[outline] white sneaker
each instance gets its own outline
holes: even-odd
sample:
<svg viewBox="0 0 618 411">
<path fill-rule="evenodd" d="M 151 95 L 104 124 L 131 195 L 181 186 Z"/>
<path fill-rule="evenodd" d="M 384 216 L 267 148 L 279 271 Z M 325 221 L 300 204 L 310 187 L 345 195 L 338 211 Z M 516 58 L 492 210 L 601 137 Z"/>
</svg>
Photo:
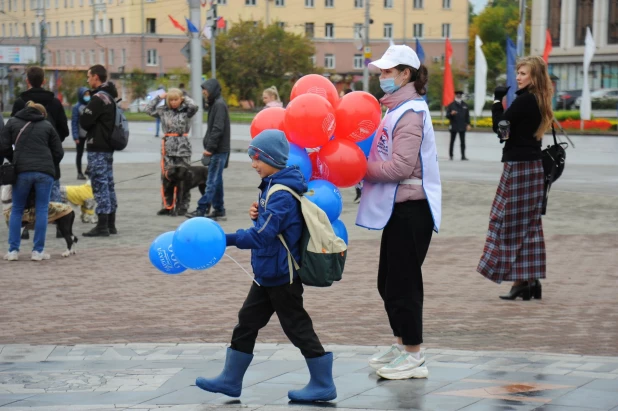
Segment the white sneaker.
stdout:
<svg viewBox="0 0 618 411">
<path fill-rule="evenodd" d="M 3 256 L 4 260 L 13 261 L 17 261 L 19 256 L 18 257 L 19 252 L 17 251 L 10 251 L 4 257 Z"/>
<path fill-rule="evenodd" d="M 50 255 L 44 252 L 41 252 L 33 251 L 31 256 L 31 260 L 33 261 L 37 261 L 46 260 L 50 259 Z"/>
<path fill-rule="evenodd" d="M 377 374 L 381 377 L 386 379 L 395 380 L 415 378 L 427 378 L 429 374 L 427 367 L 425 365 L 425 356 L 421 355 L 420 359 L 416 359 L 414 354 L 408 352 L 404 352 L 391 362 L 378 370 Z"/>
<path fill-rule="evenodd" d="M 400 356 L 402 352 L 397 344 L 393 344 L 389 349 L 384 352 L 380 353 L 373 357 L 369 359 L 369 364 L 373 369 L 377 370 L 383 367 Z"/>
</svg>

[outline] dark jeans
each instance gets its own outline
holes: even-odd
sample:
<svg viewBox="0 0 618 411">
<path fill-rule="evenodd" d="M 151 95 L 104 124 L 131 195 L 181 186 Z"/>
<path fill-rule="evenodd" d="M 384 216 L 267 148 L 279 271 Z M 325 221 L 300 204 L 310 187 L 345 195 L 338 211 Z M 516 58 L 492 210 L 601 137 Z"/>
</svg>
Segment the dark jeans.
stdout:
<svg viewBox="0 0 618 411">
<path fill-rule="evenodd" d="M 418 345 L 422 343 L 422 316 L 424 293 L 421 267 L 426 256 L 433 232 L 433 220 L 427 200 L 417 200 L 395 204 L 393 213 L 382 234 L 378 275 L 378 291 L 383 300 L 387 314 L 394 336 L 402 338 L 404 345 Z"/>
<path fill-rule="evenodd" d="M 84 148 L 86 140 L 85 138 L 80 138 L 77 140 L 75 140 L 76 144 L 76 163 L 78 174 L 82 174 L 82 159 L 84 151 Z"/>
<path fill-rule="evenodd" d="M 17 174 L 17 180 L 12 189 L 12 207 L 9 222 L 9 251 L 19 251 L 21 238 L 21 224 L 27 200 L 32 188 L 35 190 L 35 221 L 33 245 L 33 251 L 42 252 L 44 249 L 46 232 L 48 223 L 48 208 L 51 190 L 54 179 L 48 174 L 37 172 L 25 172 Z"/>
<path fill-rule="evenodd" d="M 224 204 L 223 179 L 222 177 L 223 171 L 229 155 L 229 153 L 218 153 L 212 155 L 208 167 L 208 176 L 205 194 L 198 200 L 198 209 L 204 211 L 208 208 L 209 205 L 212 205 L 215 211 L 224 212 Z"/>
<path fill-rule="evenodd" d="M 296 279 L 292 284 L 286 284 L 279 286 L 271 287 L 257 286 L 254 282 L 238 315 L 239 321 L 234 329 L 231 344 L 231 349 L 252 355 L 258 331 L 267 325 L 272 315 L 276 312 L 283 330 L 290 341 L 299 349 L 305 358 L 316 358 L 325 355 L 325 351 L 314 330 L 311 318 L 303 306 L 303 287 L 300 279 Z"/>
<path fill-rule="evenodd" d="M 454 154 L 454 145 L 456 138 L 456 137 L 459 132 L 460 139 L 461 155 L 463 159 L 465 156 L 465 136 L 466 132 L 464 131 L 451 131 L 451 135 L 449 151 L 450 158 L 453 158 Z"/>
</svg>

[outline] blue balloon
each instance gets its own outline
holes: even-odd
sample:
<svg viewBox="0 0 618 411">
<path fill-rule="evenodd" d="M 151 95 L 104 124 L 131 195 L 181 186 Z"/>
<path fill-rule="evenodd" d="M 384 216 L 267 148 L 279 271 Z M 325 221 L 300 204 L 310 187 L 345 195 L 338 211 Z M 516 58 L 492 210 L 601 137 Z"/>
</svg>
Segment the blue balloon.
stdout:
<svg viewBox="0 0 618 411">
<path fill-rule="evenodd" d="M 373 134 L 364 140 L 357 142 L 357 144 L 361 149 L 364 153 L 366 157 L 368 157 L 371 149 L 376 132 L 373 133 Z"/>
<path fill-rule="evenodd" d="M 202 217 L 197 217 L 188 220 L 181 224 L 175 231 L 172 244 L 176 256 L 179 262 L 185 267 L 196 270 L 201 270 L 209 268 L 213 266 L 221 259 L 225 252 L 226 246 L 226 240 L 224 231 L 216 222 L 210 219 Z"/>
<path fill-rule="evenodd" d="M 173 250 L 173 242 L 174 232 L 170 231 L 160 235 L 154 240 L 149 249 L 149 258 L 154 267 L 166 274 L 179 274 L 185 271 L 187 268 L 180 264 Z"/>
<path fill-rule="evenodd" d="M 305 149 L 295 144 L 291 143 L 289 144 L 290 148 L 287 162 L 287 166 L 291 166 L 294 165 L 298 166 L 306 181 L 310 180 L 312 173 L 312 164 L 308 154 Z"/>
<path fill-rule="evenodd" d="M 319 207 L 325 212 L 331 223 L 339 218 L 343 207 L 343 202 L 340 191 L 335 185 L 325 180 L 313 180 L 308 183 L 308 190 L 305 196 Z"/>
<path fill-rule="evenodd" d="M 344 240 L 347 246 L 348 244 L 348 235 L 347 230 L 343 222 L 339 219 L 331 223 L 334 231 L 337 236 L 338 237 Z"/>
</svg>

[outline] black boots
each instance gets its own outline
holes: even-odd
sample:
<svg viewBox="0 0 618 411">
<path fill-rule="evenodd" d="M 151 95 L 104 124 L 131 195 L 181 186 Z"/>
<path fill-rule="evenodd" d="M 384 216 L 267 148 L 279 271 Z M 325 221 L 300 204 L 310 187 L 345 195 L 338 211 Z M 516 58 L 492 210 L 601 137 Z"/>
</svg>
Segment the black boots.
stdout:
<svg viewBox="0 0 618 411">
<path fill-rule="evenodd" d="M 522 297 L 523 301 L 527 301 L 534 297 L 536 299 L 542 299 L 542 287 L 539 279 L 530 282 L 526 281 L 518 285 L 514 285 L 511 289 L 508 294 L 499 296 L 502 300 L 514 300 L 518 297 Z"/>
<path fill-rule="evenodd" d="M 93 229 L 86 233 L 82 233 L 84 237 L 107 237 L 110 235 L 109 222 L 108 214 L 98 214 L 98 221 L 97 225 Z M 114 217 L 115 219 L 115 214 Z M 115 227 L 114 230 L 115 232 Z"/>
<path fill-rule="evenodd" d="M 108 214 L 108 229 L 110 234 L 117 234 L 117 230 L 115 224 L 116 218 L 116 214 L 115 212 Z"/>
</svg>

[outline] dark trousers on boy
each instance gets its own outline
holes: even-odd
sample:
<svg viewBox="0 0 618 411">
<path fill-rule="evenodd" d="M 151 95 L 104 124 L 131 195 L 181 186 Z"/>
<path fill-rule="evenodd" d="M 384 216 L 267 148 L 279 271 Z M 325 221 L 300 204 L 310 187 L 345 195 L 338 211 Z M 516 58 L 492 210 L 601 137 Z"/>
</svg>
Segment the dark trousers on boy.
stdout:
<svg viewBox="0 0 618 411">
<path fill-rule="evenodd" d="M 316 358 L 325 355 L 325 351 L 314 330 L 311 318 L 303 306 L 303 284 L 298 278 L 291 283 L 273 287 L 257 286 L 254 282 L 238 315 L 239 321 L 234 329 L 231 344 L 231 349 L 248 354 L 252 354 L 259 330 L 267 325 L 272 315 L 276 312 L 283 330 L 291 342 L 299 349 L 305 358 Z"/>
</svg>

